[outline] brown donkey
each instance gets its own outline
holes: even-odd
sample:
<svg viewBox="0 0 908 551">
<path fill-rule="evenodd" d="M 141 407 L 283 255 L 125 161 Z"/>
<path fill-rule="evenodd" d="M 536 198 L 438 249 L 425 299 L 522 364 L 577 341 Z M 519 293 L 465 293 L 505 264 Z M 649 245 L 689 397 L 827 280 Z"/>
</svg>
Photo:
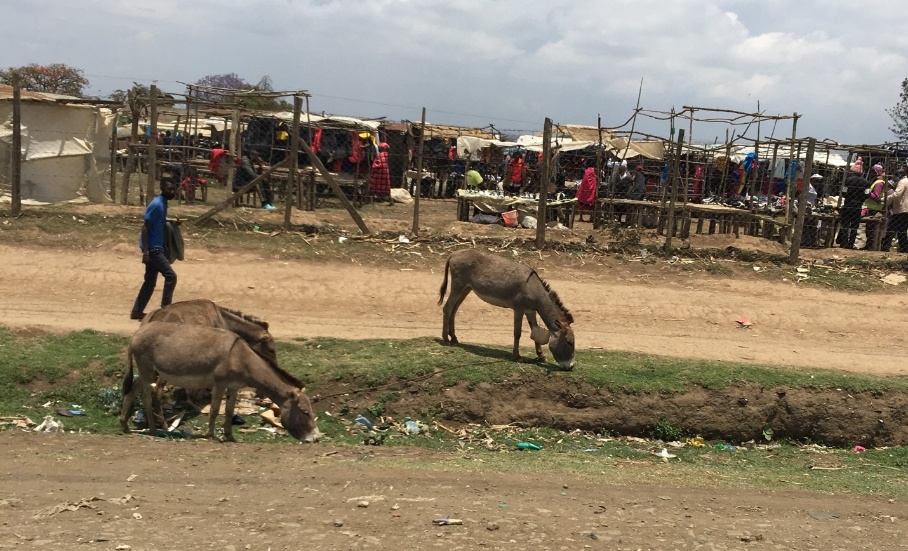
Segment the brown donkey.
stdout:
<svg viewBox="0 0 908 551">
<path fill-rule="evenodd" d="M 212 396 L 208 432 L 209 438 L 214 436 L 215 423 L 223 396 L 227 394 L 225 413 L 225 440 L 233 441 L 232 420 L 238 389 L 252 387 L 281 407 L 281 424 L 296 438 L 305 442 L 315 441 L 321 436 L 308 398 L 303 389 L 303 383 L 282 369 L 267 362 L 253 351 L 244 340 L 231 331 L 189 324 L 154 321 L 142 326 L 131 339 L 128 350 L 129 366 L 123 382 L 123 406 L 120 417 L 121 427 L 128 429 L 127 421 L 136 389 L 133 378 L 133 363 L 138 368 L 150 434 L 156 434 L 156 418 L 147 409 L 152 402 L 153 383 L 157 374 L 173 384 L 187 389 L 212 388 Z"/>
<path fill-rule="evenodd" d="M 442 304 L 447 289 L 449 273 L 451 278 L 451 293 L 443 308 L 443 343 L 458 344 L 455 332 L 455 315 L 462 302 L 472 290 L 484 301 L 497 306 L 514 309 L 514 357 L 520 359 L 519 344 L 523 316 L 528 320 L 538 359 L 545 359 L 541 346 L 546 342 L 561 370 L 571 370 L 574 365 L 575 342 L 572 326 L 573 318 L 558 296 L 535 270 L 519 263 L 473 249 L 465 249 L 451 254 L 447 260 L 438 305 Z M 539 327 L 537 323 L 537 312 L 546 328 Z"/>
</svg>

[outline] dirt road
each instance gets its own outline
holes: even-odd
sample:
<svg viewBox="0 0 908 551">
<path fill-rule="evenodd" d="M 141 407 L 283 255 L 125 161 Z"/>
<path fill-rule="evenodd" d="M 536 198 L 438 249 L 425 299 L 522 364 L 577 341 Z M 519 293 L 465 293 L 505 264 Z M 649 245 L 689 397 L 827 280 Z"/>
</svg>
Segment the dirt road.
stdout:
<svg viewBox="0 0 908 551">
<path fill-rule="evenodd" d="M 575 315 L 578 347 L 614 349 L 684 357 L 841 369 L 861 373 L 908 374 L 908 353 L 900 330 L 908 324 L 908 297 L 902 292 L 895 294 L 855 294 L 786 283 L 666 269 L 664 263 L 649 266 L 617 262 L 577 269 L 558 269 L 557 258 L 546 254 L 543 261 L 533 260 Z M 407 270 L 354 263 L 282 261 L 249 254 L 189 249 L 187 261 L 175 264 L 179 277 L 176 299 L 207 298 L 268 320 L 277 339 L 320 336 L 351 338 L 403 338 L 440 335 L 441 311 L 436 305 L 444 259 Z M 35 325 L 61 331 L 93 329 L 130 335 L 136 326 L 127 316 L 141 281 L 142 268 L 133 243 L 83 251 L 0 246 L 0 324 L 11 326 Z M 460 341 L 509 346 L 512 339 L 511 314 L 472 297 L 465 302 L 457 318 Z M 734 320 L 744 316 L 755 323 L 750 329 L 739 329 Z"/>
<path fill-rule="evenodd" d="M 212 548 L 221 550 L 374 549 L 758 549 L 903 549 L 908 505 L 875 498 L 843 499 L 802 492 L 752 492 L 678 489 L 673 487 L 608 485 L 563 474 L 481 472 L 453 466 L 455 461 L 470 465 L 470 451 L 448 457 L 414 449 L 386 448 L 360 449 L 281 445 L 221 445 L 205 441 L 159 442 L 140 436 L 81 436 L 0 432 L 0 549 L 93 549 L 133 551 Z M 670 476 L 672 467 L 656 462 L 649 465 L 654 483 Z M 433 526 L 432 520 L 449 517 L 462 520 L 463 525 Z M 401 467 L 409 463 L 418 466 L 430 461 L 452 467 L 431 469 Z M 622 470 L 622 464 L 603 461 L 603 469 Z"/>
</svg>

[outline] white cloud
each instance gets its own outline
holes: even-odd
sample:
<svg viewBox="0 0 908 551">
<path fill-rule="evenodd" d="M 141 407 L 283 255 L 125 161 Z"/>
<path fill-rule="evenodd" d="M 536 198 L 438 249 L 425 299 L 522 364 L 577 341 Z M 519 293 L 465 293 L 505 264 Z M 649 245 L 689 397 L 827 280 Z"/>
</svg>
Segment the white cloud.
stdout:
<svg viewBox="0 0 908 551">
<path fill-rule="evenodd" d="M 622 124 L 632 112 L 643 77 L 642 107 L 653 111 L 686 105 L 753 111 L 758 100 L 768 114 L 804 112 L 798 132 L 843 142 L 878 143 L 892 138 L 884 109 L 897 103 L 901 80 L 908 75 L 908 38 L 897 16 L 901 3 L 894 1 L 790 0 L 577 0 L 566 4 L 537 0 L 463 0 L 453 3 L 424 0 L 160 0 L 145 4 L 112 0 L 4 2 L 4 18 L 19 23 L 0 35 L 0 66 L 62 62 L 84 69 L 94 89 L 104 93 L 138 82 L 157 81 L 164 90 L 182 91 L 177 81 L 193 81 L 206 75 L 233 72 L 252 82 L 267 74 L 279 89 L 308 89 L 313 95 L 311 106 L 317 111 L 414 119 L 425 105 L 436 122 L 539 128 L 545 116 L 566 123 L 593 123 L 600 112 L 606 125 Z M 644 131 L 663 132 L 665 123 L 640 121 Z"/>
</svg>

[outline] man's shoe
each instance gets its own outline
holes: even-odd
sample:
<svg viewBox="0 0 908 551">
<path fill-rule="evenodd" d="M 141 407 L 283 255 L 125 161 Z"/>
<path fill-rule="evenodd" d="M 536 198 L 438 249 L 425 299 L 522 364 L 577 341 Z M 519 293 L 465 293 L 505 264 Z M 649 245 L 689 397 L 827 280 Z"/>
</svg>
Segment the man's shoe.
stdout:
<svg viewBox="0 0 908 551">
<path fill-rule="evenodd" d="M 130 315 L 130 319 L 135 320 L 141 320 L 147 315 L 143 312 L 132 311 Z"/>
</svg>

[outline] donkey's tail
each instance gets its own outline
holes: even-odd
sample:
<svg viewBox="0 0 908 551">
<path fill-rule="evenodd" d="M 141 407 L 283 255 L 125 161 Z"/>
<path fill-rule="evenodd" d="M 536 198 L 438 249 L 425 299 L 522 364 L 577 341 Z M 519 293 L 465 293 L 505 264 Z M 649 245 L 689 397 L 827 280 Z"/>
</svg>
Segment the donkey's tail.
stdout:
<svg viewBox="0 0 908 551">
<path fill-rule="evenodd" d="M 122 389 L 122 395 L 127 396 L 131 392 L 134 381 L 133 370 L 133 354 L 130 346 L 127 351 L 128 361 L 128 368 L 123 380 Z"/>
<path fill-rule="evenodd" d="M 445 266 L 444 275 L 443 281 L 440 290 L 440 296 L 437 304 L 441 305 L 444 299 L 445 295 L 447 291 L 448 280 L 448 276 L 450 261 L 450 256 L 446 262 Z"/>
</svg>

